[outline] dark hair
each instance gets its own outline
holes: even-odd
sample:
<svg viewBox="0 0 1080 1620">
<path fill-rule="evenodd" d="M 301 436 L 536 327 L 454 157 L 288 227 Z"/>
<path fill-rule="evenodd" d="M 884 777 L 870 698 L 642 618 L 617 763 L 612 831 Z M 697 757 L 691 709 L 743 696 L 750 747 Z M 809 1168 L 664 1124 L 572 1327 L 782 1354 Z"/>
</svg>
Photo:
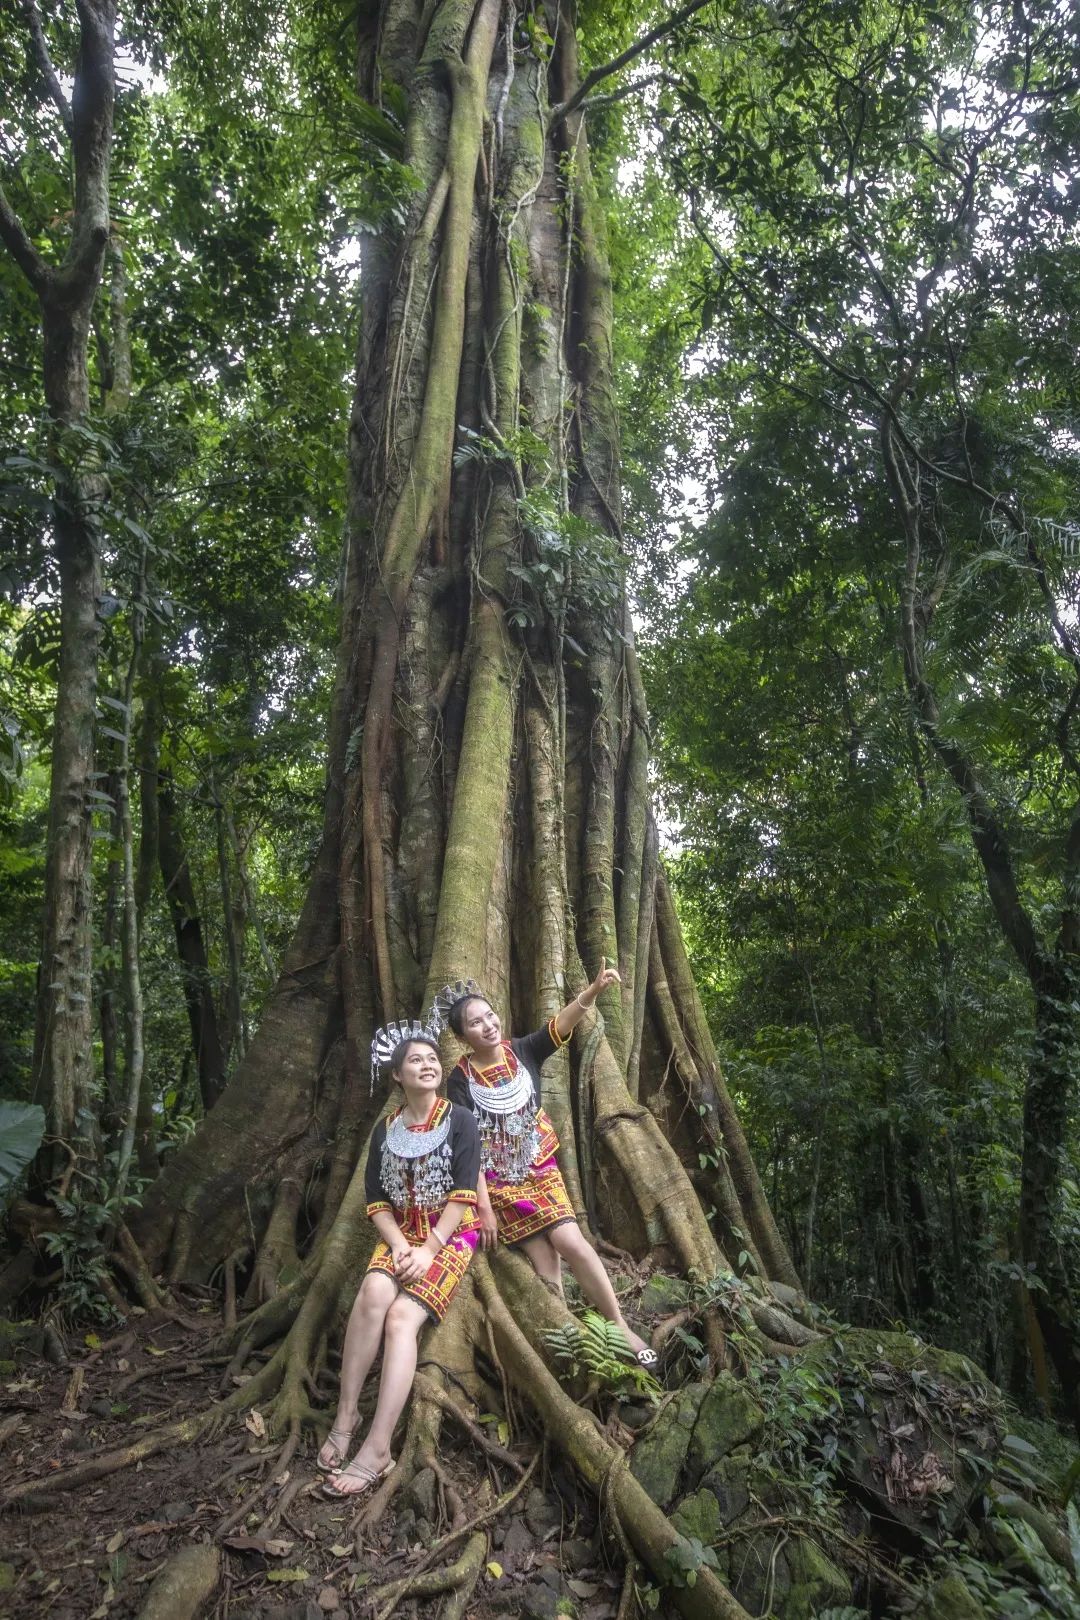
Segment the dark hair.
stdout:
<svg viewBox="0 0 1080 1620">
<path fill-rule="evenodd" d="M 438 1043 L 434 1038 L 424 1035 L 411 1035 L 398 1042 L 391 1055 L 389 1062 L 391 1074 L 396 1078 L 411 1047 L 417 1044 L 426 1045 L 432 1049 L 441 1062 L 441 1055 Z"/>
<path fill-rule="evenodd" d="M 464 1022 L 465 1010 L 469 1004 L 475 1001 L 483 1001 L 490 1006 L 489 999 L 480 993 L 473 993 L 462 997 L 451 1005 L 447 1013 L 447 1021 L 452 1031 L 460 1039 L 464 1039 Z"/>
</svg>

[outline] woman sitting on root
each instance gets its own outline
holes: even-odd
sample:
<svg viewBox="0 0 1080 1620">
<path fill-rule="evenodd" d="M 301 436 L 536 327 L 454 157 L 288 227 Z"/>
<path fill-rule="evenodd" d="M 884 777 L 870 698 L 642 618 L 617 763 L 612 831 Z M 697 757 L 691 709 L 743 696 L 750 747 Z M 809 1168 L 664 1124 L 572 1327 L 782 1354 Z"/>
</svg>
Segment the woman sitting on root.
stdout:
<svg viewBox="0 0 1080 1620">
<path fill-rule="evenodd" d="M 323 1491 L 333 1497 L 354 1497 L 371 1489 L 393 1466 L 389 1443 L 414 1381 L 419 1331 L 428 1320 L 441 1321 L 470 1261 L 479 1233 L 476 1211 L 480 1143 L 473 1114 L 440 1096 L 442 1069 L 437 1042 L 418 1026 L 392 1025 L 377 1033 L 372 1045 L 372 1067 L 389 1058 L 391 1073 L 405 1095 L 403 1105 L 378 1124 L 373 1134 L 366 1167 L 367 1212 L 380 1236 L 350 1315 L 343 1351 L 339 1400 L 334 1423 L 316 1461 L 320 1471 L 329 1475 Z M 347 1466 L 343 1465 L 358 1418 L 358 1398 L 382 1344 L 383 1363 L 375 1414 L 363 1443 Z"/>
<path fill-rule="evenodd" d="M 447 1089 L 451 1101 L 475 1112 L 480 1128 L 481 1153 L 478 1204 L 482 1246 L 494 1247 L 499 1237 L 510 1247 L 520 1246 L 541 1278 L 562 1294 L 562 1260 L 566 1262 L 590 1304 L 621 1329 L 639 1363 L 654 1367 L 657 1355 L 626 1323 L 604 1265 L 579 1228 L 555 1156 L 559 1140 L 541 1102 L 541 1065 L 563 1044 L 602 991 L 620 978 L 616 968 L 604 966 L 594 981 L 542 1028 L 525 1037 L 503 1040 L 500 1020 L 487 999 L 472 981 L 446 987 L 436 999 L 428 1027 L 445 1022 L 469 1048 L 449 1077 Z"/>
</svg>

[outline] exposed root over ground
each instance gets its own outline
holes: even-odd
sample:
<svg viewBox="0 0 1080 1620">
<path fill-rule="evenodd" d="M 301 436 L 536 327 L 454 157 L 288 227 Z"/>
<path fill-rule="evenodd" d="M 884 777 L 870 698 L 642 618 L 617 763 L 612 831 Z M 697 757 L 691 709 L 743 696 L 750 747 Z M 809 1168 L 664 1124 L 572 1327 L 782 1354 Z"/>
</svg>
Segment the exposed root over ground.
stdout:
<svg viewBox="0 0 1080 1620">
<path fill-rule="evenodd" d="M 201 1612 L 226 1617 L 283 1614 L 299 1599 L 374 1620 L 404 1614 L 553 1616 L 559 1607 L 583 1620 L 680 1613 L 702 1620 L 739 1620 L 768 1612 L 783 1620 L 852 1602 L 937 1620 L 933 1585 L 974 1579 L 927 1550 L 931 1536 L 1004 1559 L 1019 1593 L 1076 1594 L 1067 1524 L 1046 1490 L 1002 1467 L 1000 1401 L 971 1364 L 902 1336 L 844 1332 L 772 1361 L 742 1284 L 721 1280 L 706 1293 L 665 1277 L 621 1279 L 629 1309 L 663 1347 L 660 1385 L 651 1392 L 635 1369 L 567 1362 L 557 1348 L 574 1342 L 575 1322 L 520 1257 L 477 1258 L 445 1324 L 423 1339 L 417 1381 L 391 1475 L 360 1503 L 325 1499 L 313 1467 L 314 1442 L 329 1425 L 335 1377 L 322 1329 L 312 1334 L 313 1362 L 301 1367 L 292 1334 L 255 1350 L 247 1319 L 243 1370 L 229 1372 L 222 1399 L 219 1306 L 206 1298 L 135 1316 L 112 1339 L 70 1337 L 67 1366 L 20 1357 L 0 1399 L 0 1465 L 8 1486 L 0 1570 L 16 1613 L 114 1620 L 142 1614 L 152 1585 L 157 1620 L 183 1620 L 169 1593 L 190 1596 L 199 1580 L 214 1588 Z M 710 1312 L 739 1356 L 715 1372 L 705 1325 Z M 287 1312 L 295 1330 L 305 1316 L 306 1298 Z M 901 1561 L 921 1541 L 921 1566 Z M 833 1465 L 833 1497 L 819 1486 Z"/>
</svg>

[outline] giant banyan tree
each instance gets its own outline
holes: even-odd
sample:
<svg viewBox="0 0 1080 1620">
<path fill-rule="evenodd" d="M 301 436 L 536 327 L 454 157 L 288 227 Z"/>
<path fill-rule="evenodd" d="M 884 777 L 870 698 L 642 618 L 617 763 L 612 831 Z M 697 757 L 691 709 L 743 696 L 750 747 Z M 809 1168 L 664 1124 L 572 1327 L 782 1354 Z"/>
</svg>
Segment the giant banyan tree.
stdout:
<svg viewBox="0 0 1080 1620">
<path fill-rule="evenodd" d="M 494 1 L 365 7 L 357 67 L 362 93 L 376 109 L 405 102 L 404 159 L 416 180 L 403 224 L 366 239 L 355 396 L 349 430 L 350 502 L 323 842 L 289 956 L 249 1056 L 190 1148 L 178 1155 L 154 1189 L 138 1225 L 148 1255 L 175 1279 L 204 1276 L 245 1249 L 252 1210 L 259 1210 L 258 1291 L 271 1293 L 300 1251 L 312 1258 L 278 1316 L 298 1310 L 309 1289 L 337 1297 L 326 1268 L 362 1239 L 349 1189 L 356 1160 L 384 1098 L 370 1095 L 367 1052 L 374 1023 L 419 1012 L 440 983 L 464 973 L 477 977 L 518 1030 L 548 1018 L 606 957 L 618 961 L 623 982 L 547 1082 L 569 1184 L 583 1218 L 636 1252 L 659 1247 L 686 1273 L 706 1277 L 744 1250 L 760 1275 L 798 1286 L 718 1071 L 659 863 L 647 789 L 648 723 L 620 570 L 623 542 L 604 223 L 590 169 L 574 30 L 564 11 L 525 18 Z M 701 1151 L 716 1161 L 698 1190 L 683 1167 Z M 717 1210 L 711 1227 L 699 1191 Z"/>
<path fill-rule="evenodd" d="M 427 1343 L 396 1470 L 359 1512 L 370 1523 L 423 1465 L 435 1467 L 447 1414 L 502 1411 L 508 1387 L 600 1501 L 614 1541 L 687 1615 L 802 1614 L 852 1598 L 843 1556 L 792 1522 L 777 1543 L 778 1485 L 752 1476 L 764 1412 L 743 1376 L 755 1358 L 820 1356 L 827 1343 L 802 1295 L 717 1064 L 660 861 L 648 785 L 649 729 L 624 586 L 619 447 L 612 372 L 612 305 L 603 209 L 589 163 L 589 92 L 606 70 L 582 77 L 574 8 L 546 3 L 521 12 L 507 0 L 371 0 L 360 7 L 356 73 L 371 130 L 413 179 L 394 218 L 363 240 L 361 320 L 349 436 L 349 504 L 322 843 L 294 940 L 255 1040 L 219 1102 L 149 1191 L 132 1231 L 152 1270 L 176 1285 L 224 1278 L 227 1295 L 245 1291 L 228 1374 L 256 1371 L 228 1402 L 261 1404 L 293 1453 L 306 1426 L 326 1424 L 311 1398 L 374 1239 L 364 1213 L 363 1152 L 387 1096 L 369 1083 L 371 1029 L 388 1017 L 417 1015 L 445 980 L 474 975 L 516 1032 L 536 1027 L 611 958 L 623 977 L 546 1069 L 546 1101 L 562 1143 L 560 1163 L 582 1223 L 614 1258 L 650 1259 L 684 1291 L 670 1321 L 697 1321 L 709 1365 L 675 1392 L 626 1458 L 627 1429 L 600 1423 L 557 1374 L 543 1334 L 566 1325 L 566 1309 L 513 1254 L 477 1259 L 446 1322 Z M 970 1365 L 891 1335 L 866 1335 L 865 1360 L 880 1370 L 850 1467 L 853 1510 L 911 1540 L 945 1497 L 963 1513 L 977 1486 L 954 1460 L 961 1408 L 994 1433 L 993 1398 Z M 953 1393 L 919 1417 L 907 1376 L 916 1363 Z"/>
</svg>

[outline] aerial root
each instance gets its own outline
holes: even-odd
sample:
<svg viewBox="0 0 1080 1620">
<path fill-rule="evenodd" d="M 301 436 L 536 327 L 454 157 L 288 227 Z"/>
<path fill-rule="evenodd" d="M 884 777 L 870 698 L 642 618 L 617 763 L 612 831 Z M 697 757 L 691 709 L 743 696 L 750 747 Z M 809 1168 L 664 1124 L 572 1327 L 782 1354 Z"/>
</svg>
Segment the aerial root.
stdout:
<svg viewBox="0 0 1080 1620">
<path fill-rule="evenodd" d="M 755 1324 L 767 1338 L 782 1345 L 785 1353 L 790 1354 L 792 1350 L 820 1340 L 822 1335 L 799 1322 L 779 1305 L 750 1298 L 747 1303 Z"/>
<path fill-rule="evenodd" d="M 309 1482 L 304 1474 L 299 1474 L 294 1478 L 290 1479 L 282 1490 L 278 1500 L 257 1527 L 255 1534 L 264 1539 L 270 1536 L 295 1499 L 307 1486 Z"/>
<path fill-rule="evenodd" d="M 224 1290 L 223 1305 L 223 1332 L 227 1335 L 235 1334 L 237 1327 L 236 1271 L 251 1251 L 245 1247 L 232 1251 L 225 1260 L 223 1271 Z"/>
<path fill-rule="evenodd" d="M 522 1465 L 512 1453 L 496 1441 L 492 1440 L 476 1422 L 465 1413 L 455 1401 L 423 1374 L 419 1374 L 416 1380 L 416 1386 L 427 1400 L 431 1401 L 450 1416 L 469 1436 L 476 1445 L 488 1455 L 507 1466 L 519 1475 L 523 1472 Z"/>
<path fill-rule="evenodd" d="M 542 1453 L 538 1450 L 521 1476 L 510 1489 L 497 1497 L 469 1520 L 455 1527 L 434 1543 L 416 1565 L 410 1576 L 389 1584 L 370 1596 L 376 1599 L 386 1597 L 390 1604 L 378 1613 L 377 1620 L 386 1620 L 403 1597 L 420 1595 L 421 1591 L 447 1590 L 448 1587 L 437 1586 L 421 1588 L 413 1584 L 417 1579 L 423 1579 L 438 1559 L 465 1536 L 469 1538 L 466 1553 L 447 1569 L 432 1572 L 440 1577 L 461 1569 L 463 1560 L 478 1540 L 486 1553 L 487 1537 L 483 1527 L 503 1514 L 524 1490 L 534 1475 Z M 470 1583 L 466 1581 L 467 1563 L 456 1589 L 462 1596 L 460 1605 L 453 1612 L 462 1614 L 480 1571 L 478 1566 Z M 443 1620 L 450 1610 L 444 1607 Z"/>
<path fill-rule="evenodd" d="M 117 1228 L 118 1250 L 111 1255 L 111 1260 L 127 1277 L 133 1286 L 141 1304 L 147 1311 L 164 1310 L 175 1313 L 175 1306 L 167 1291 L 163 1291 L 153 1277 L 144 1255 L 126 1225 L 122 1221 Z"/>
<path fill-rule="evenodd" d="M 624 1576 L 615 1620 L 630 1620 L 635 1604 L 636 1579 L 639 1566 L 636 1558 L 631 1557 L 625 1565 Z"/>
<path fill-rule="evenodd" d="M 516 1388 L 523 1392 L 539 1415 L 546 1434 L 596 1493 L 606 1491 L 613 1521 L 617 1523 L 629 1546 L 657 1579 L 666 1584 L 669 1576 L 668 1553 L 682 1540 L 674 1526 L 630 1472 L 624 1454 L 616 1448 L 559 1384 L 539 1353 L 532 1347 L 515 1317 L 515 1310 L 528 1314 L 530 1296 L 535 1299 L 527 1268 L 502 1261 L 498 1272 L 507 1297 L 500 1293 L 486 1259 L 476 1265 L 476 1285 L 491 1319 L 502 1360 Z M 750 1620 L 746 1612 L 711 1569 L 699 1569 L 694 1586 L 669 1588 L 673 1606 L 689 1620 Z"/>
<path fill-rule="evenodd" d="M 127 1446 L 102 1454 L 38 1480 L 33 1480 L 11 1487 L 0 1503 L 0 1510 L 17 1505 L 33 1508 L 55 1493 L 70 1490 L 116 1473 L 168 1448 L 193 1442 L 203 1434 L 208 1426 L 206 1413 L 163 1426 Z"/>
<path fill-rule="evenodd" d="M 269 1468 L 269 1477 L 249 1495 L 243 1498 L 231 1514 L 219 1524 L 214 1535 L 219 1540 L 223 1539 L 251 1513 L 256 1510 L 256 1504 L 262 1501 L 274 1487 L 287 1484 L 287 1471 L 299 1444 L 301 1429 L 298 1421 L 291 1428 L 286 1440 Z"/>
<path fill-rule="evenodd" d="M 452 1595 L 442 1612 L 444 1619 L 448 1616 L 462 1617 L 482 1569 L 488 1545 L 486 1533 L 477 1531 L 470 1536 L 455 1562 L 439 1569 L 429 1569 L 420 1574 L 416 1572 L 379 1588 L 368 1596 L 376 1601 L 384 1599 L 383 1606 L 376 1611 L 376 1620 L 388 1620 L 404 1597 L 421 1597 L 449 1591 Z"/>
</svg>

